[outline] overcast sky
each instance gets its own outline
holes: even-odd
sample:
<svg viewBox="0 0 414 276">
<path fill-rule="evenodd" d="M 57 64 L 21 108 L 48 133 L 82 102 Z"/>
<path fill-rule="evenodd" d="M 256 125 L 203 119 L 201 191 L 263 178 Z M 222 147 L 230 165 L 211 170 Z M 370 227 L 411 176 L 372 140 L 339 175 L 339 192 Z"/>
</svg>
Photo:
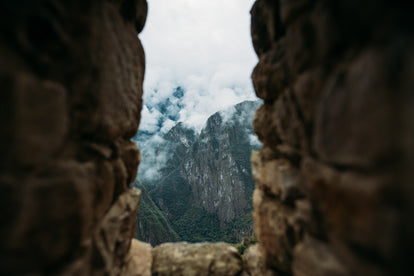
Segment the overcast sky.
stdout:
<svg viewBox="0 0 414 276">
<path fill-rule="evenodd" d="M 201 129 L 209 116 L 218 111 L 245 100 L 256 100 L 250 78 L 251 71 L 257 62 L 257 58 L 252 47 L 250 35 L 250 10 L 254 0 L 148 0 L 149 9 L 146 25 L 140 36 L 146 55 L 146 71 L 144 85 L 144 106 L 141 123 L 140 130 L 153 131 L 162 114 L 153 107 L 169 98 L 180 102 L 180 108 L 177 121 L 181 121 L 199 130 Z M 177 86 L 183 87 L 185 92 L 184 96 L 176 100 L 172 95 Z M 165 132 L 176 123 L 169 119 L 163 122 L 162 128 Z"/>
</svg>

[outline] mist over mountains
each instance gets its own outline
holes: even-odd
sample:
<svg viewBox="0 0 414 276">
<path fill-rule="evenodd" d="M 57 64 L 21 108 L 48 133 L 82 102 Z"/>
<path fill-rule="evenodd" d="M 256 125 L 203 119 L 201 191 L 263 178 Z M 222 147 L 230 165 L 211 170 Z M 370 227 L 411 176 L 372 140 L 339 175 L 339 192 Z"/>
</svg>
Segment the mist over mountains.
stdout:
<svg viewBox="0 0 414 276">
<path fill-rule="evenodd" d="M 184 106 L 181 100 L 184 95 L 184 91 L 181 86 L 174 88 L 167 98 L 153 99 L 154 97 L 149 96 L 143 107 L 142 114 L 143 118 L 137 135 L 133 138 L 137 143 L 140 148 L 142 155 L 142 160 L 139 169 L 140 172 L 138 176 L 139 180 L 144 183 L 158 180 L 160 176 L 159 172 L 162 169 L 169 157 L 165 151 L 157 151 L 157 149 L 165 143 L 164 135 L 177 124 L 180 117 L 180 112 Z M 154 91 L 156 97 L 157 91 Z"/>
<path fill-rule="evenodd" d="M 142 113 L 142 118 L 139 130 L 137 134 L 133 139 L 137 142 L 142 154 L 142 160 L 139 168 L 138 179 L 143 183 L 147 183 L 159 180 L 160 176 L 159 172 L 167 161 L 169 157 L 168 152 L 161 150 L 161 145 L 165 144 L 164 136 L 176 125 L 180 122 L 187 128 L 193 131 L 194 135 L 199 134 L 210 116 L 216 112 L 220 112 L 221 116 L 226 120 L 230 118 L 235 111 L 234 105 L 247 99 L 254 98 L 254 96 L 240 96 L 227 102 L 221 97 L 219 101 L 204 103 L 204 107 L 199 111 L 199 107 L 184 98 L 199 97 L 192 95 L 186 96 L 189 92 L 180 86 L 173 88 L 168 88 L 162 86 L 144 95 L 144 103 Z M 189 115 L 186 113 L 191 113 L 193 117 L 198 117 L 197 121 L 188 122 L 185 118 Z M 258 142 L 255 134 L 251 133 L 250 136 L 253 144 Z M 244 115 L 251 121 L 254 111 L 244 111 L 252 113 Z M 209 113 L 206 109 L 210 109 Z"/>
<path fill-rule="evenodd" d="M 210 116 L 200 131 L 182 122 L 177 122 L 182 106 L 179 100 L 185 92 L 181 87 L 177 87 L 174 92 L 174 97 L 147 109 L 160 114 L 154 127 L 141 130 L 135 138 L 142 152 L 142 159 L 138 174 L 139 185 L 144 185 L 146 192 L 153 203 L 146 204 L 147 213 L 138 217 L 137 237 L 155 244 L 178 239 L 192 242 L 201 241 L 218 241 L 239 242 L 242 237 L 252 235 L 251 201 L 254 184 L 251 174 L 250 157 L 252 149 L 258 149 L 261 145 L 253 131 L 252 120 L 256 108 L 260 105 L 260 101 L 246 101 L 219 111 Z M 145 225 L 149 224 L 148 216 L 154 217 L 154 221 L 163 229 L 158 236 L 152 236 L 148 234 Z M 148 214 L 148 206 L 155 206 L 160 210 L 164 218 L 160 218 L 159 212 Z M 176 124 L 166 132 L 167 126 L 172 122 Z M 165 219 L 169 222 L 168 228 L 163 227 Z M 146 222 L 140 221 L 141 216 L 146 218 Z"/>
</svg>

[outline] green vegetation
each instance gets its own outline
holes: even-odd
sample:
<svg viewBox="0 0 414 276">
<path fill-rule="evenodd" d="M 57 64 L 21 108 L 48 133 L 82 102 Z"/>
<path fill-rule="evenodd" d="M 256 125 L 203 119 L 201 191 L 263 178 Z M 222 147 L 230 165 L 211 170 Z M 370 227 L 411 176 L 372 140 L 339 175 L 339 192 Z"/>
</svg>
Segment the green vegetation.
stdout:
<svg viewBox="0 0 414 276">
<path fill-rule="evenodd" d="M 245 251 L 248 247 L 257 243 L 257 240 L 255 236 L 254 235 L 247 238 L 244 238 L 241 243 L 236 244 L 232 244 L 239 252 L 242 256 L 243 255 Z"/>
<path fill-rule="evenodd" d="M 150 243 L 154 246 L 164 242 L 170 241 L 172 242 L 181 240 L 180 238 L 171 226 L 169 222 L 165 216 L 162 212 L 154 203 L 149 196 L 144 186 L 139 183 L 135 181 L 134 186 L 140 189 L 142 193 L 139 210 L 138 218 L 135 230 L 135 236 L 136 238 Z"/>
<path fill-rule="evenodd" d="M 230 243 L 238 243 L 246 237 L 250 237 L 253 232 L 253 220 L 250 213 L 251 205 L 246 206 L 247 211 L 245 215 L 234 220 L 223 227 L 220 227 L 220 221 L 217 214 L 209 213 L 203 209 L 195 207 L 191 201 L 192 197 L 191 186 L 186 178 L 182 176 L 181 164 L 182 158 L 171 158 L 177 163 L 168 174 L 164 176 L 150 192 L 150 196 L 155 199 L 155 202 L 159 208 L 166 216 L 175 232 L 179 236 L 179 240 L 191 242 L 204 242 L 202 241 L 215 242 L 222 241 Z M 254 186 L 250 171 L 250 145 L 247 139 L 238 127 L 234 127 L 229 130 L 233 143 L 229 151 L 232 157 L 241 168 L 247 168 L 246 173 L 242 175 L 244 186 L 243 188 L 247 198 L 251 198 Z M 212 139 L 213 149 L 218 151 L 219 147 L 219 143 L 216 139 Z M 199 143 L 194 143 L 192 151 L 196 150 Z M 216 167 L 209 169 L 214 173 Z M 207 163 L 206 166 L 211 166 L 211 163 Z M 215 151 L 215 157 L 217 160 L 217 154 Z"/>
<path fill-rule="evenodd" d="M 160 207 L 164 213 L 169 214 L 169 218 L 172 222 L 179 217 L 183 216 L 186 211 L 191 208 L 189 201 L 191 197 L 191 193 L 190 188 L 185 179 L 182 178 L 178 169 L 175 169 L 168 175 L 162 179 L 155 189 L 150 192 L 150 197 L 163 200 L 157 203 Z"/>
<path fill-rule="evenodd" d="M 200 208 L 191 208 L 181 217 L 178 220 L 172 221 L 172 225 L 175 230 L 180 236 L 183 241 L 194 242 L 204 242 L 202 241 L 215 242 L 222 241 L 230 243 L 236 243 L 241 241 L 248 237 L 252 236 L 253 232 L 253 220 L 251 215 L 247 214 L 233 221 L 221 229 L 220 226 L 220 222 L 216 214 L 211 214 Z"/>
<path fill-rule="evenodd" d="M 253 235 L 253 220 L 250 213 L 252 209 L 252 195 L 254 187 L 251 171 L 250 157 L 252 148 L 250 136 L 253 132 L 251 121 L 255 108 L 261 103 L 258 102 L 245 102 L 235 106 L 236 110 L 232 117 L 223 121 L 221 113 L 216 113 L 209 118 L 205 127 L 198 136 L 181 123 L 172 128 L 164 137 L 165 142 L 156 149 L 156 154 L 165 154 L 169 157 L 163 168 L 159 170 L 159 177 L 152 183 L 143 183 L 149 190 L 149 195 L 155 202 L 142 200 L 138 226 L 147 231 L 148 237 L 153 244 L 154 237 L 150 237 L 150 233 L 162 238 L 162 242 L 180 240 L 194 242 L 211 241 L 209 242 L 223 241 L 235 244 Z M 230 201 L 235 195 L 244 197 L 237 202 L 236 213 L 246 214 L 223 225 L 219 218 L 222 213 L 216 208 L 227 208 L 228 204 L 222 204 L 222 199 L 228 197 Z M 218 193 L 220 185 L 232 185 L 235 193 L 227 191 Z M 225 179 L 220 183 L 211 181 L 208 177 L 212 179 Z M 238 246 L 240 251 L 244 251 L 244 243 Z M 217 199 L 220 205 L 211 206 Z M 202 198 L 206 201 L 201 205 L 198 201 Z M 214 213 L 210 213 L 205 211 L 214 209 Z"/>
<path fill-rule="evenodd" d="M 253 219 L 249 211 L 248 213 L 241 217 L 236 219 L 224 227 L 221 231 L 221 241 L 224 241 L 230 243 L 237 243 L 243 240 L 244 238 L 252 236 L 254 232 L 253 229 Z"/>
<path fill-rule="evenodd" d="M 200 208 L 196 208 L 192 207 L 189 201 L 191 191 L 180 176 L 176 169 L 162 181 L 168 181 L 168 185 L 161 185 L 149 193 L 162 199 L 162 212 L 158 207 L 150 198 L 145 188 L 139 182 L 135 186 L 143 191 L 136 230 L 137 238 L 149 242 L 154 245 L 164 242 L 184 241 L 193 242 L 204 242 L 202 241 L 215 242 L 222 241 L 230 243 L 237 243 L 241 241 L 246 237 L 250 237 L 253 232 L 253 220 L 250 212 L 243 216 L 229 223 L 223 228 L 220 227 L 220 223 L 217 214 L 211 214 Z M 169 219 L 163 214 L 175 214 L 175 216 L 170 215 Z"/>
<path fill-rule="evenodd" d="M 216 214 L 210 214 L 203 210 L 198 208 L 192 208 L 187 210 L 183 216 L 176 220 L 172 222 L 174 228 L 184 241 L 195 242 L 201 242 L 206 241 L 213 242 L 221 240 L 220 226 L 220 222 Z"/>
</svg>

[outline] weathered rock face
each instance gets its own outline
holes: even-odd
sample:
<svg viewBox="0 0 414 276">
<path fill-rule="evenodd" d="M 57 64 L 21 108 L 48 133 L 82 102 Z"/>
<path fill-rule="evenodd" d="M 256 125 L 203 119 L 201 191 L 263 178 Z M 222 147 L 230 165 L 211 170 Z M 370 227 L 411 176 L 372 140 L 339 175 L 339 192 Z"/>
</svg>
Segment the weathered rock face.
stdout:
<svg viewBox="0 0 414 276">
<path fill-rule="evenodd" d="M 130 138 L 136 133 L 140 117 L 142 86 L 144 71 L 144 53 L 137 35 L 143 28 L 147 9 L 145 0 L 105 1 L 44 1 L 3 1 L 0 5 L 0 106 L 2 129 L 0 139 L 0 203 L 0 275 L 28 274 L 33 275 L 57 274 L 68 275 L 119 275 L 125 263 L 133 235 L 140 193 L 127 187 L 135 177 L 140 153 Z"/>
<path fill-rule="evenodd" d="M 181 123 L 175 126 L 164 136 L 164 140 L 157 151 L 159 156 L 167 156 L 164 167 L 160 171 L 160 180 L 149 186 L 151 197 L 170 220 L 173 228 L 180 236 L 182 240 L 191 242 L 210 241 L 223 241 L 236 243 L 253 232 L 253 222 L 250 214 L 252 210 L 252 195 L 254 188 L 254 183 L 251 172 L 250 157 L 253 148 L 257 149 L 261 146 L 253 132 L 252 119 L 255 111 L 260 104 L 260 101 L 245 101 L 225 110 L 216 113 L 210 116 L 200 134 L 196 134 Z M 175 240 L 163 240 L 169 242 Z"/>
<path fill-rule="evenodd" d="M 153 262 L 152 271 L 153 275 L 172 275 L 200 276 L 207 275 L 227 275 L 231 276 L 240 274 L 243 268 L 242 265 L 242 261 L 238 252 L 234 247 L 224 243 L 199 243 L 193 244 L 182 242 L 184 243 L 165 243 L 153 249 Z"/>
<path fill-rule="evenodd" d="M 251 246 L 244 252 L 243 259 L 244 268 L 242 276 L 252 275 L 273 276 L 278 274 L 272 270 L 265 267 L 263 255 L 260 249 L 259 244 L 254 244 L 256 245 Z"/>
<path fill-rule="evenodd" d="M 249 137 L 252 133 L 251 120 L 254 112 L 260 103 L 247 101 L 237 105 L 233 108 L 231 116 L 226 114 L 226 112 L 219 112 L 213 115 L 209 118 L 205 127 L 201 132 L 199 137 L 183 164 L 183 174 L 187 176 L 188 181 L 191 186 L 192 198 L 194 205 L 203 209 L 210 213 L 217 213 L 221 226 L 245 214 L 251 207 L 251 200 L 254 184 L 252 180 L 251 169 L 249 165 L 249 157 L 252 147 Z"/>
<path fill-rule="evenodd" d="M 265 146 L 252 156 L 253 173 L 256 183 L 254 198 L 255 217 L 255 229 L 267 267 L 279 272 L 296 275 L 408 275 L 413 273 L 410 257 L 413 253 L 413 207 L 414 189 L 412 183 L 413 175 L 414 143 L 413 94 L 414 50 L 413 28 L 408 11 L 412 11 L 414 5 L 409 1 L 357 1 L 257 0 L 252 10 L 252 38 L 255 49 L 260 59 L 252 75 L 256 95 L 266 101 L 256 114 L 254 125 L 257 134 Z"/>
<path fill-rule="evenodd" d="M 152 270 L 152 262 L 153 258 L 151 245 L 146 243 L 141 242 L 135 239 L 132 239 L 130 250 L 126 258 L 126 264 L 123 268 L 121 275 L 140 276 L 152 276 L 151 268 Z"/>
</svg>

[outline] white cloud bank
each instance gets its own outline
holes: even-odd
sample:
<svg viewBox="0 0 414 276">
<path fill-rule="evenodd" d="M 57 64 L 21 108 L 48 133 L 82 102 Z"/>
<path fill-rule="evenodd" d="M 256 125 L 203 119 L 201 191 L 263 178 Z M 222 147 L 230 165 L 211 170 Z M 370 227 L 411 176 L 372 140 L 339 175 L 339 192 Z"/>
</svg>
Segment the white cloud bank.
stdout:
<svg viewBox="0 0 414 276">
<path fill-rule="evenodd" d="M 181 121 L 199 131 L 203 126 L 209 116 L 218 111 L 245 100 L 256 100 L 250 78 L 251 71 L 258 60 L 251 45 L 250 30 L 250 10 L 255 0 L 148 0 L 149 10 L 146 26 L 140 37 L 145 49 L 147 62 L 144 86 L 144 106 L 140 129 L 151 132 L 157 128 L 166 131 L 177 121 Z M 161 127 L 159 123 L 162 115 L 160 110 L 153 108 L 168 99 L 172 102 L 180 100 L 180 110 L 167 110 L 176 113 L 176 118 L 163 121 Z M 183 97 L 177 98 L 172 96 L 177 85 L 183 87 L 185 92 Z"/>
</svg>

